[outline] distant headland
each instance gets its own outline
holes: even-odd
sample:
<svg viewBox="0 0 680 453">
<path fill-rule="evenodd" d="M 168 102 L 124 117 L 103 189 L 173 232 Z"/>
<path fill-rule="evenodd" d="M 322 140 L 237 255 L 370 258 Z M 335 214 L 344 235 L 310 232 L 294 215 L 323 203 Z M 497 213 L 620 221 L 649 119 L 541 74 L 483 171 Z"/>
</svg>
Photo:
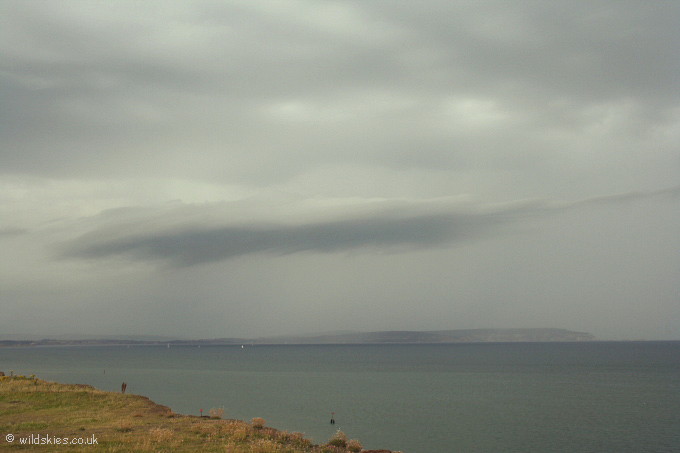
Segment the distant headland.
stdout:
<svg viewBox="0 0 680 453">
<path fill-rule="evenodd" d="M 47 338 L 32 340 L 0 340 L 0 346 L 101 345 L 126 344 L 147 345 L 161 344 L 176 345 L 237 345 L 246 344 L 250 345 L 317 344 L 425 344 L 515 342 L 563 342 L 596 341 L 593 334 L 554 328 L 518 328 L 516 329 L 469 329 L 422 331 L 388 331 L 332 333 L 311 335 L 296 335 L 249 338 L 224 338 L 189 340 L 173 339 L 169 338 L 159 339 L 127 337 L 109 337 L 82 339 L 53 339 Z"/>
</svg>

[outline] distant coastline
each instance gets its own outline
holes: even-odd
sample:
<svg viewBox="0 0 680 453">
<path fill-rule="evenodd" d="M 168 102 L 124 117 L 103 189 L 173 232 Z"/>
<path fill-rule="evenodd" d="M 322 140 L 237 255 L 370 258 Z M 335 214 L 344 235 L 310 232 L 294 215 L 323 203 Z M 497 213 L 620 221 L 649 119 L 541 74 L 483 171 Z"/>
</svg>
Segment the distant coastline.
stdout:
<svg viewBox="0 0 680 453">
<path fill-rule="evenodd" d="M 108 337 L 84 339 L 56 339 L 46 338 L 34 340 L 0 340 L 0 346 L 10 347 L 15 346 L 50 346 L 125 345 L 244 345 L 325 344 L 430 344 L 512 342 L 573 342 L 596 341 L 596 337 L 589 333 L 553 328 L 528 328 L 526 329 L 467 329 L 424 331 L 388 331 L 333 333 L 329 334 L 246 338 L 223 338 L 190 340 L 172 339 L 161 339 Z"/>
</svg>

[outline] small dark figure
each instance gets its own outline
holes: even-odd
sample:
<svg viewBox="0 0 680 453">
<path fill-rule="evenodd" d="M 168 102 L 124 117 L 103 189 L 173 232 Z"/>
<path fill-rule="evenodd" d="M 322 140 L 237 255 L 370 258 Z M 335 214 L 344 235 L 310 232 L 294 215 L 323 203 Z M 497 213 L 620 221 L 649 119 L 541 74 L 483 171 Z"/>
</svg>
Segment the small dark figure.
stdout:
<svg viewBox="0 0 680 453">
<path fill-rule="evenodd" d="M 123 382 L 121 388 L 121 392 L 124 394 L 126 392 L 127 384 L 126 382 Z"/>
<path fill-rule="evenodd" d="M 334 416 L 334 412 L 330 413 L 332 414 L 330 422 L 330 424 L 335 424 Z"/>
</svg>

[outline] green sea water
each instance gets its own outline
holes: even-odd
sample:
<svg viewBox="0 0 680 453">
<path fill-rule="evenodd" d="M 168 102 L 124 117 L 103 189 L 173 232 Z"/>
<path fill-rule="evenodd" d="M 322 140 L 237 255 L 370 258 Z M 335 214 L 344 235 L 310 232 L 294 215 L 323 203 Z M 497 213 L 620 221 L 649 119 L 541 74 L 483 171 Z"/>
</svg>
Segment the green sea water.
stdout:
<svg viewBox="0 0 680 453">
<path fill-rule="evenodd" d="M 0 369 L 62 382 L 91 384 L 101 389 L 119 391 L 122 381 L 128 382 L 128 393 L 142 394 L 181 413 L 199 414 L 200 409 L 225 408 L 225 418 L 265 418 L 271 427 L 303 432 L 317 442 L 326 441 L 339 427 L 351 438 L 359 438 L 366 448 L 402 450 L 406 453 L 489 452 L 680 452 L 680 342 L 599 342 L 595 343 L 526 343 L 430 345 L 218 346 L 187 347 L 143 346 L 0 348 Z M 334 411 L 336 425 L 328 423 Z"/>
</svg>

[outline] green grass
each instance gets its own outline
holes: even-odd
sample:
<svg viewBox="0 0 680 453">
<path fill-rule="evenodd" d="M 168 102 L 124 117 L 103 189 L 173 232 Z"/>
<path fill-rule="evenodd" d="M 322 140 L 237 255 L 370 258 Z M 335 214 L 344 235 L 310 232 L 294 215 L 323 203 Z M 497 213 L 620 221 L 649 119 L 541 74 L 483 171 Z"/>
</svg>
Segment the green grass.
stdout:
<svg viewBox="0 0 680 453">
<path fill-rule="evenodd" d="M 14 451 L 69 452 L 92 451 L 112 453 L 133 451 L 138 452 L 188 452 L 255 453 L 345 453 L 350 451 L 343 446 L 315 445 L 301 434 L 277 430 L 266 426 L 260 427 L 261 421 L 257 419 L 255 425 L 238 420 L 228 420 L 175 414 L 169 408 L 157 404 L 142 396 L 101 391 L 89 386 L 60 384 L 33 378 L 0 376 L 0 450 Z M 90 439 L 97 438 L 97 445 L 21 445 L 19 439 L 32 435 Z M 5 436 L 10 433 L 14 435 L 14 443 L 7 442 Z"/>
</svg>

